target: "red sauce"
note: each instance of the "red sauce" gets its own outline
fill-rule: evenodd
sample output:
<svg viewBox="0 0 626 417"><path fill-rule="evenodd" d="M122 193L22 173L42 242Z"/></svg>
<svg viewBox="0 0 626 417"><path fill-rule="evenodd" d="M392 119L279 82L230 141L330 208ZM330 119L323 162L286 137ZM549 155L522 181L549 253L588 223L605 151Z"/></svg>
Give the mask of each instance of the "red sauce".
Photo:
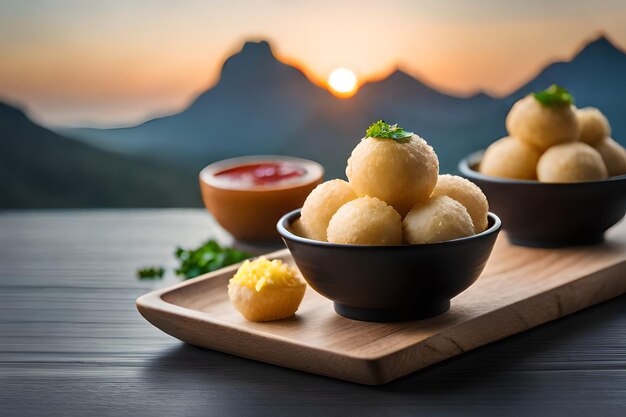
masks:
<svg viewBox="0 0 626 417"><path fill-rule="evenodd" d="M280 162L268 162L261 163L242 165L231 168L215 173L214 176L238 182L248 184L252 186L261 186L276 183L284 180L303 176L306 172L304 168L292 164Z"/></svg>

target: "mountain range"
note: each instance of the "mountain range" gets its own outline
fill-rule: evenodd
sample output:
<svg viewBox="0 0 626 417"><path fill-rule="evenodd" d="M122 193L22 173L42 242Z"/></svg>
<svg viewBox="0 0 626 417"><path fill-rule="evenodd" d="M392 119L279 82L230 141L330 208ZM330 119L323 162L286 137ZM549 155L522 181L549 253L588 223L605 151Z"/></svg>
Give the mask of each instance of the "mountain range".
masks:
<svg viewBox="0 0 626 417"><path fill-rule="evenodd" d="M439 92L398 69L382 81L365 84L356 95L348 99L337 98L324 89L312 84L301 71L277 60L267 42L246 42L240 52L226 59L217 84L200 95L181 113L148 121L138 126L120 129L83 129L66 133L95 145L126 154L144 156L196 171L209 162L241 154L289 154L321 161L331 176L341 176L349 153L371 122L380 119L396 122L424 137L440 155L443 171L454 171L458 160L467 153L480 148L505 135L504 118L514 102L529 92L543 89L555 82L572 91L580 106L594 105L602 109L610 119L617 137L626 137L626 122L620 115L626 105L626 55L603 36L587 44L573 60L549 65L527 84L509 96L499 99L480 94L467 98L453 97Z"/></svg>
<svg viewBox="0 0 626 417"><path fill-rule="evenodd" d="M21 110L0 102L0 179L0 208L65 208L88 207L170 207L199 205L200 200L197 194L197 185L177 170L160 166L153 162L105 151L60 135L36 124Z"/></svg>
<svg viewBox="0 0 626 417"><path fill-rule="evenodd" d="M113 129L63 129L56 132L74 139L62 138L67 141L80 142L93 151L135 162L135 166L161 169L196 187L198 171L208 163L231 156L259 154L286 154L317 160L323 164L329 177L343 177L347 158L369 124L379 119L396 123L424 137L438 152L442 172L455 172L458 160L472 151L486 147L490 143L506 134L504 123L507 112L515 101L532 91L541 90L554 83L566 86L575 97L577 106L597 106L604 112L612 123L614 137L623 143L626 138L626 119L621 116L626 106L626 55L603 36L584 46L572 60L549 65L527 84L508 96L496 98L483 94L462 98L444 94L400 70L394 72L384 79L366 84L351 98L341 99L309 81L301 71L277 60L268 42L246 42L240 51L225 61L217 84L196 97L187 108L178 113L154 119L133 127ZM193 194L179 201L181 206L197 200L195 188ZM171 192L179 196L187 188L182 186Z"/></svg>

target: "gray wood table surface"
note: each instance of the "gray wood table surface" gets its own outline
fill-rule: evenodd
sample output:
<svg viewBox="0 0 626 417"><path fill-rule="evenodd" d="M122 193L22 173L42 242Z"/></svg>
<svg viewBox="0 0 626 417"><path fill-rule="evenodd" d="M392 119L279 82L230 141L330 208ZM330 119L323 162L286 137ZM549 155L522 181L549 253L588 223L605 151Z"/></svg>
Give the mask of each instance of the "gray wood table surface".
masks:
<svg viewBox="0 0 626 417"><path fill-rule="evenodd" d="M133 303L139 295L180 280L171 273L161 281L140 281L134 277L138 266L163 264L174 267L173 251L176 245L192 247L213 236L227 244L233 243L204 210L124 210L115 211L56 211L0 212L0 416L265 416L450 415L545 416L626 416L626 299L625 295L557 321L457 357L384 386L367 387L272 366L216 352L188 346L150 326L137 312ZM258 253L272 248L254 248Z"/></svg>

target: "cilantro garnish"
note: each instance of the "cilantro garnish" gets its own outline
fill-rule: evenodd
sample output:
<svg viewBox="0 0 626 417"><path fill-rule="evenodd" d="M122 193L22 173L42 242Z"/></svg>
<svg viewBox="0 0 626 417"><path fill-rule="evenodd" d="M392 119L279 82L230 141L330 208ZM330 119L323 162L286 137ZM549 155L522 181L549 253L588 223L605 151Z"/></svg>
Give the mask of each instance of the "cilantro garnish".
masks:
<svg viewBox="0 0 626 417"><path fill-rule="evenodd" d="M235 249L221 246L214 240L209 240L199 247L195 249L184 249L178 246L174 254L179 262L179 267L175 270L176 274L182 276L186 279L192 278L242 261L253 256L252 255ZM165 271L163 267L148 267L137 270L137 277L140 279L153 279L162 278Z"/></svg>
<svg viewBox="0 0 626 417"><path fill-rule="evenodd" d="M534 98L540 103L545 106L562 105L570 105L574 103L574 98L566 89L555 84L553 84L545 90L540 92L533 93Z"/></svg>
<svg viewBox="0 0 626 417"><path fill-rule="evenodd" d="M252 255L235 249L221 246L215 240L209 240L197 249L189 249L177 248L175 254L181 264L175 273L182 276L186 279L192 278L206 273L214 271L223 267L237 263L251 257Z"/></svg>
<svg viewBox="0 0 626 417"><path fill-rule="evenodd" d="M397 124L391 125L387 123L382 120L379 120L371 125L366 131L366 137L379 138L388 138L398 140L406 139L413 135L413 132L406 131L402 128L397 126Z"/></svg>
<svg viewBox="0 0 626 417"><path fill-rule="evenodd" d="M140 279L161 279L163 276L165 271L163 267L145 267L147 268L142 268L137 271L137 277Z"/></svg>

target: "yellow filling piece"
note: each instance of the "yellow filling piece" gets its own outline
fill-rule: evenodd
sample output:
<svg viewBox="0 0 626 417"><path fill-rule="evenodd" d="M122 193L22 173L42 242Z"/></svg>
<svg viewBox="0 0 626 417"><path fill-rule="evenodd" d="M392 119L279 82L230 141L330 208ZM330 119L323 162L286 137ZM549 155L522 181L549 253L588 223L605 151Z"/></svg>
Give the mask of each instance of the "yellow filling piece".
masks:
<svg viewBox="0 0 626 417"><path fill-rule="evenodd" d="M303 282L295 269L284 263L280 260L269 260L264 257L260 257L252 261L246 260L230 280L230 284L236 284L254 289L259 293L265 286L290 287L303 285Z"/></svg>

